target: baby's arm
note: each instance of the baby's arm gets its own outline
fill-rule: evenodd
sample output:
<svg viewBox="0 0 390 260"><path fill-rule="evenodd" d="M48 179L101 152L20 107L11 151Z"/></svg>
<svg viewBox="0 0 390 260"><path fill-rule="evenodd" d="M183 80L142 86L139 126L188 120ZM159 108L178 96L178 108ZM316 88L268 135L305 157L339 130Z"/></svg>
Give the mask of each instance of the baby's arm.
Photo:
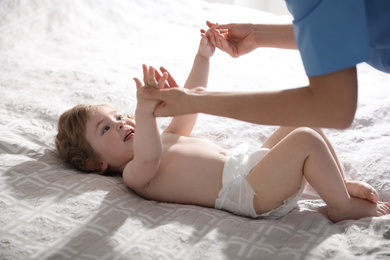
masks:
<svg viewBox="0 0 390 260"><path fill-rule="evenodd" d="M144 187L153 179L157 172L162 152L162 145L159 131L156 119L153 114L155 108L159 101L153 100L148 100L142 97L141 92L143 85L139 79L135 78L135 80L137 87L137 107L135 113L136 122L135 133L133 144L133 150L134 156L132 161L127 164L123 172L123 178L126 185L133 189L142 188ZM162 88L168 76L165 72L157 84L156 80L154 68L143 65L143 68L145 87L153 87Z"/></svg>
<svg viewBox="0 0 390 260"><path fill-rule="evenodd" d="M214 54L215 48L208 39L204 30L201 30L201 39L199 47L198 52L195 57L194 61L193 66L185 84L183 88L191 89L199 87L207 88L210 62L209 58ZM173 118L169 126L165 129L164 133L173 133L178 134L184 136L189 136L196 122L197 114L191 114L187 115L179 116Z"/></svg>

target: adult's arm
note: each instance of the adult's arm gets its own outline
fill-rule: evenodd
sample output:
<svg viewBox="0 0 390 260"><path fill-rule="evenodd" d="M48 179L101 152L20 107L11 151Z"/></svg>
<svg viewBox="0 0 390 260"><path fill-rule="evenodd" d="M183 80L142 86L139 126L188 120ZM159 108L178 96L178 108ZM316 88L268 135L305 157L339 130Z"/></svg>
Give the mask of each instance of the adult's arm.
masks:
<svg viewBox="0 0 390 260"><path fill-rule="evenodd" d="M233 57L236 58L252 51L260 47L266 47L290 49L297 49L297 46L294 33L294 29L292 24L240 24L234 23L222 25L215 24L207 21L207 25L210 27L208 37L212 44Z"/></svg>
<svg viewBox="0 0 390 260"><path fill-rule="evenodd" d="M321 127L342 129L348 127L352 122L355 114L357 103L357 79L356 68L352 67L320 76L309 77L309 86L278 91L260 92L217 92L184 90L178 88L157 90L149 89L142 94L147 98L163 100L155 111L155 116L173 116L192 113L204 113L218 116L222 116L259 124L272 125Z"/></svg>

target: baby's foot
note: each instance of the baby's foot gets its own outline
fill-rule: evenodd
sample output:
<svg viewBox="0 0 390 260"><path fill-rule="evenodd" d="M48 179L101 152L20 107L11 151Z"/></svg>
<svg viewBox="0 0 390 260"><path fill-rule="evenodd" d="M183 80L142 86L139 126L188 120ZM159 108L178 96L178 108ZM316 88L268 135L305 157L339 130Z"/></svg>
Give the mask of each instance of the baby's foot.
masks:
<svg viewBox="0 0 390 260"><path fill-rule="evenodd" d="M374 188L370 185L364 182L360 181L346 181L345 183L347 190L350 195L350 196L358 198L365 199L373 203L377 203L379 198L378 194Z"/></svg>
<svg viewBox="0 0 390 260"><path fill-rule="evenodd" d="M389 212L389 203L383 202L378 201L376 204L372 203L366 199L363 199L355 197L351 197L351 201L347 208L339 209L334 209L328 208L328 218L335 223L344 220L350 219L354 219L354 220L366 217L377 217L387 215Z"/></svg>

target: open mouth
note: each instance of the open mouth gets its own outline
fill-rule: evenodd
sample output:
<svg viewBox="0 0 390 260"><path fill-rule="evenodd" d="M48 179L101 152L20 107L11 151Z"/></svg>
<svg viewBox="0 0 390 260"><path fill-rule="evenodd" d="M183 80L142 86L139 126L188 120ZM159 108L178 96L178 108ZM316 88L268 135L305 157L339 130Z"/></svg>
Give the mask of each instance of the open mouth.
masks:
<svg viewBox="0 0 390 260"><path fill-rule="evenodd" d="M134 136L134 129L128 129L124 138L124 141L127 141L133 138Z"/></svg>

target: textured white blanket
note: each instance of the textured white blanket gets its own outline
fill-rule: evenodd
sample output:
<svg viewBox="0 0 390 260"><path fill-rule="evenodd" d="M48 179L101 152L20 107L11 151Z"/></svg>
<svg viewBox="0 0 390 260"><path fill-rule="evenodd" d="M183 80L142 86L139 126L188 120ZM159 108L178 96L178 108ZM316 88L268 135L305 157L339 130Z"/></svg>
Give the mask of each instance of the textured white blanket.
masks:
<svg viewBox="0 0 390 260"><path fill-rule="evenodd" d="M144 200L128 190L119 178L81 174L62 162L57 156L54 149L57 119L61 113L79 103L111 103L125 113L133 111L135 103L135 87L132 77L142 77L141 64L165 66L182 86L188 74L199 42L199 28L205 28L206 19L216 22L287 22L290 17L279 17L254 10L207 3L200 0L2 0L0 6L0 259L385 259L390 257L390 217L370 218L333 224L320 213L325 203L308 190L292 213L277 221L248 219L217 210L193 206L170 204ZM389 202L390 192L390 77L362 64L358 66L359 76L359 106L354 123L345 131L325 130L337 151L348 178L365 180L378 189L381 199ZM209 88L213 90L236 90L249 91L290 88L302 86L307 82L298 52L293 51L262 49L237 59L217 51L212 60ZM276 127L255 125L201 114L192 135L210 139L223 147L232 148L244 142L250 143L253 150L257 150ZM158 120L162 130L170 119L164 118Z"/></svg>

